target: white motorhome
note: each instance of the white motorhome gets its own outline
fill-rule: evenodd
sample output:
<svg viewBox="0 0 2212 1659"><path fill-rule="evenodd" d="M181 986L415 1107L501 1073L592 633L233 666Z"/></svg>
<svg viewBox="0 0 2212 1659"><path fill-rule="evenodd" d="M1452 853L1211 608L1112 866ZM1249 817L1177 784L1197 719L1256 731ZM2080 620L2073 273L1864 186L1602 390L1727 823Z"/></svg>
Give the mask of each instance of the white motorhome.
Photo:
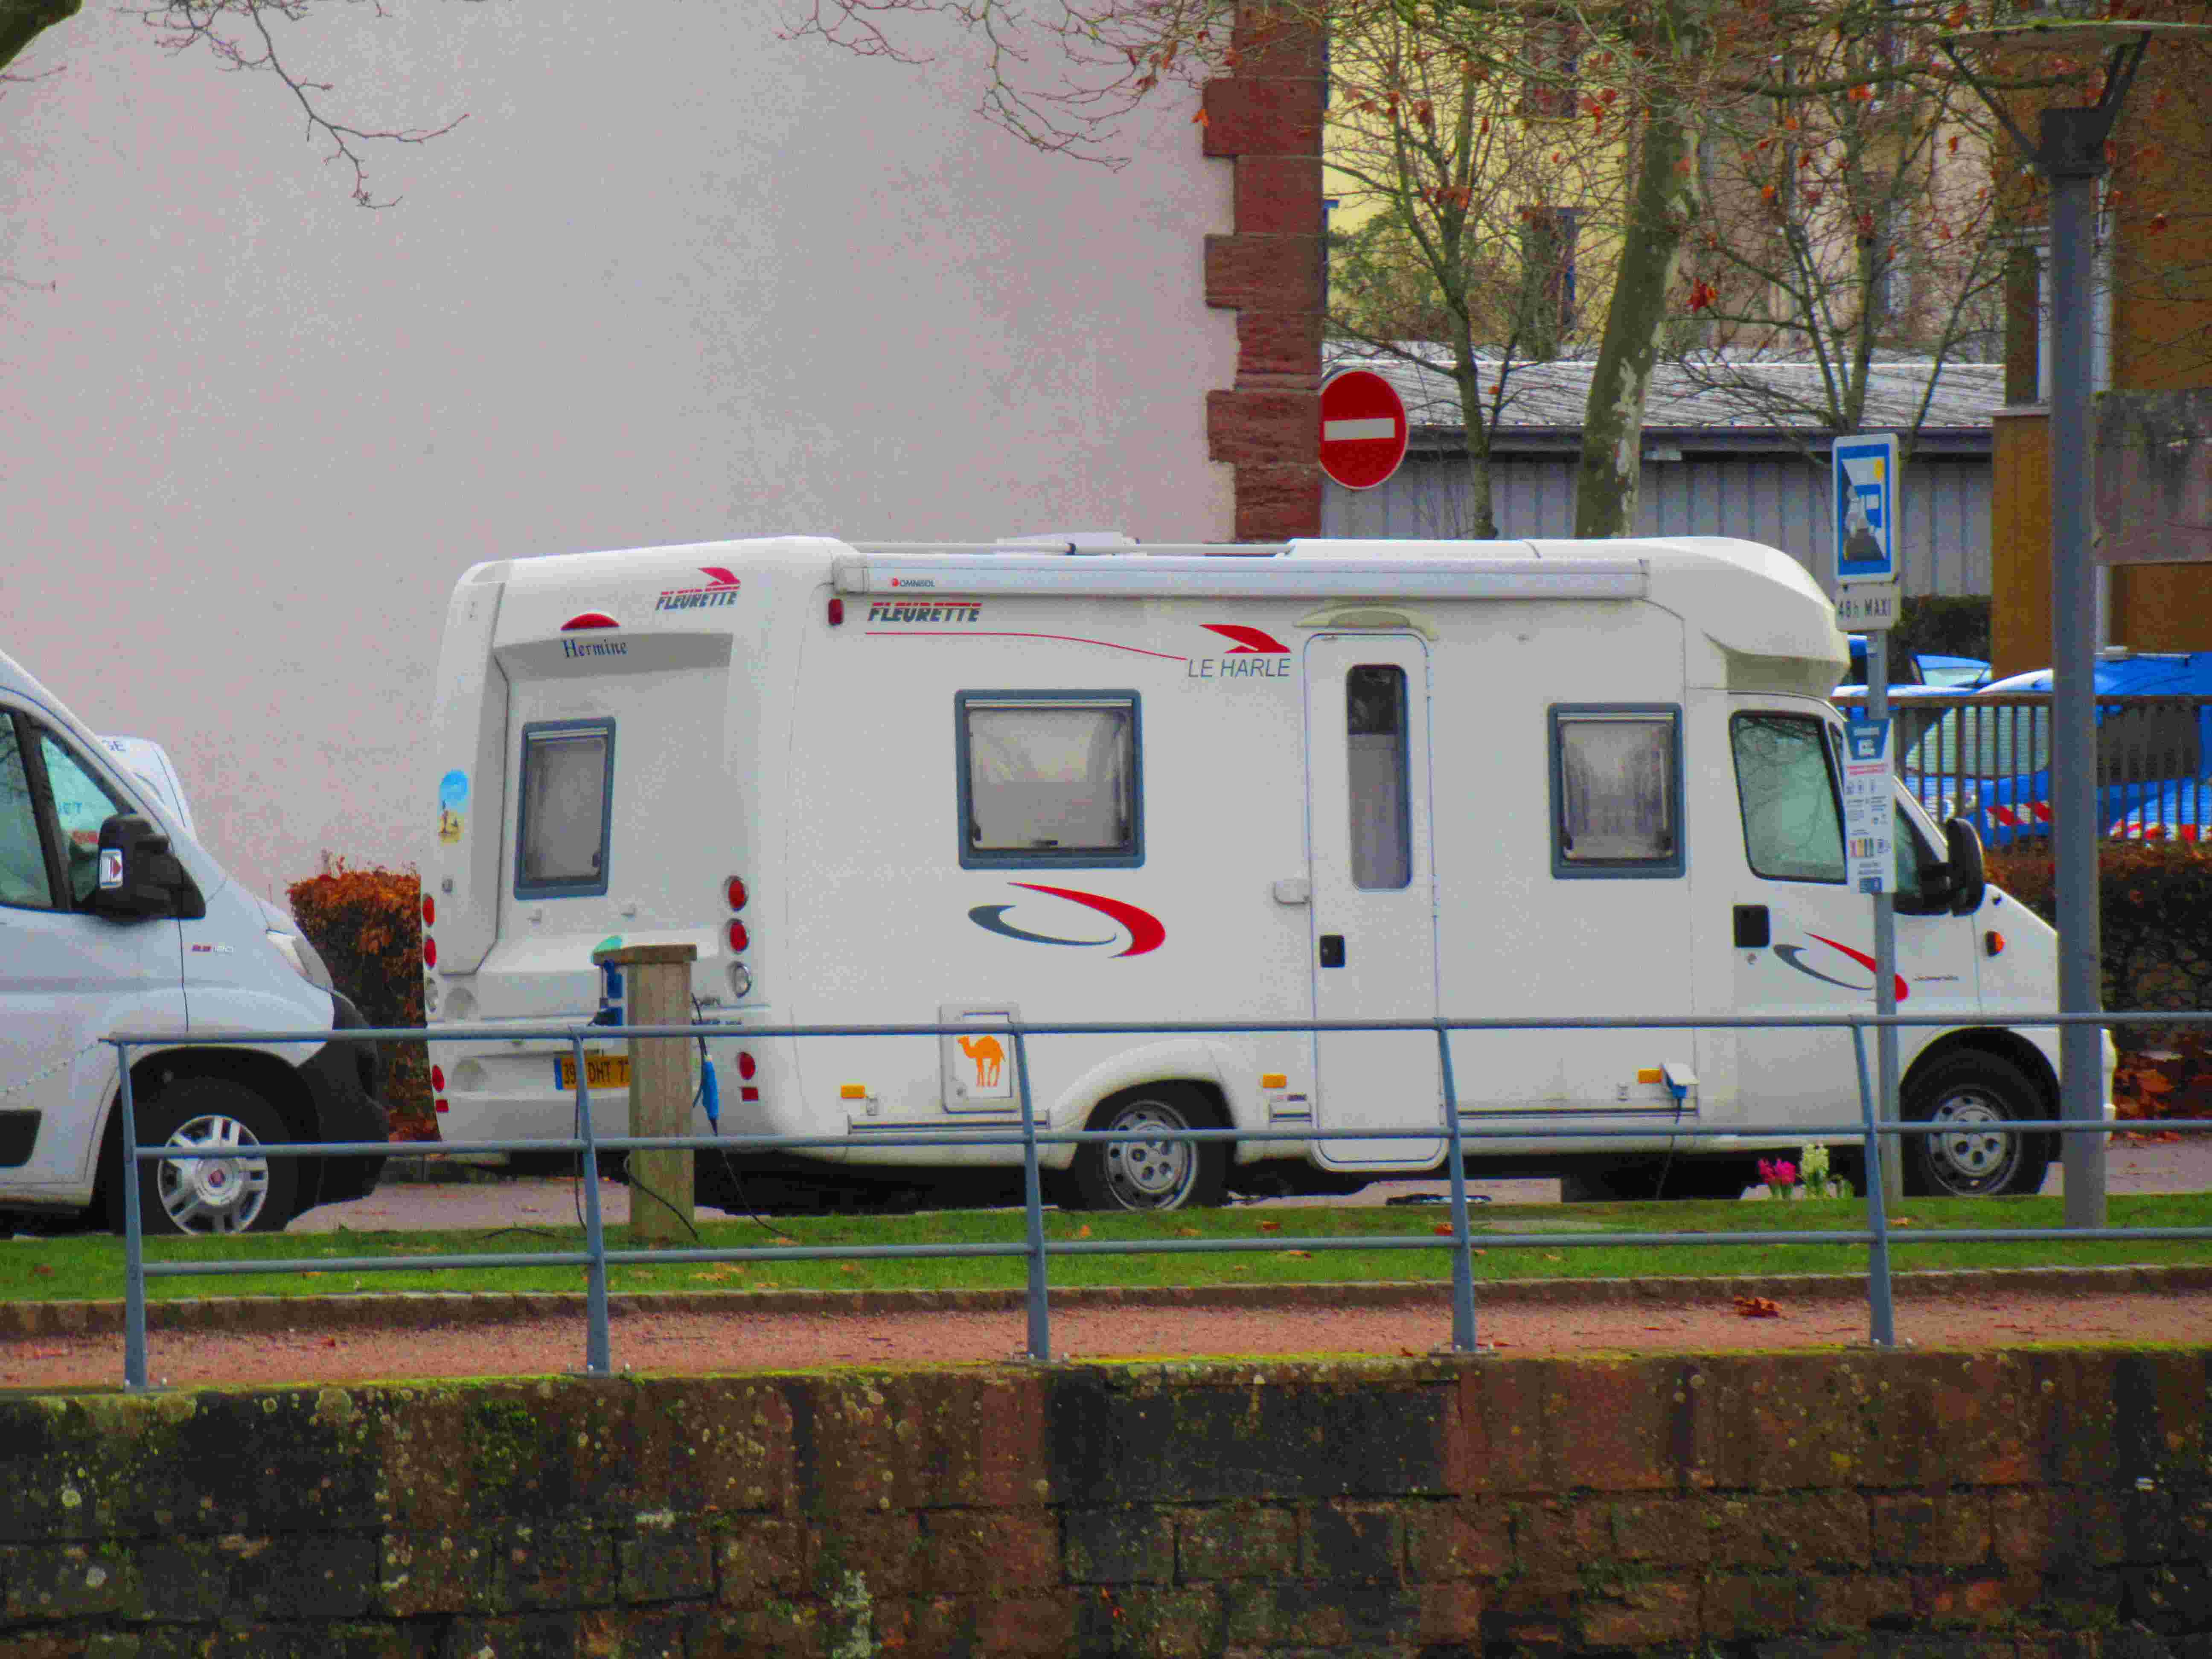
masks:
<svg viewBox="0 0 2212 1659"><path fill-rule="evenodd" d="M866 546L797 538L481 563L460 578L446 622L433 739L438 801L425 866L426 1001L432 1024L568 1021L599 1006L592 950L608 940L696 945L692 993L703 1018L735 1034L712 1044L724 1133L836 1136L823 1152L731 1164L700 1159L702 1199L797 1201L963 1175L1003 1182L1018 1149L887 1146L919 1126L1003 1138L1018 1108L1005 1023L1790 1014L1870 1007L1872 904L1844 883L1836 712L1824 700L1847 660L1828 601L1789 556L1741 540L1295 544L1240 550ZM1164 1208L1243 1191L1331 1190L1438 1169L1445 1152L1438 1046L1431 1032L1032 1036L1032 1098L1052 1129L1231 1127L1236 1143L1116 1142L1048 1148L1056 1197L1071 1205ZM1462 1122L1517 1133L1468 1143L1474 1169L1563 1173L1574 1195L1740 1192L1757 1153L1801 1134L1685 1139L1682 1127L1856 1121L1850 1039L1834 1029L1457 1032L1450 1050ZM1956 1025L1903 1033L1905 1109L1959 1127L1911 1142L1913 1185L1941 1193L2033 1191L2052 1155L2047 1139L2003 1126L2055 1115L2053 1033L2006 1023L2055 1002L2055 935L1984 879L1971 831L1940 830L1898 793L1899 1006L1956 1015ZM437 1103L448 1139L567 1138L574 1126L563 1045L516 1037L434 1044ZM870 1023L972 1024L958 1036L744 1038L749 1027ZM625 1060L612 1042L588 1064L598 1133L626 1131ZM1557 1135L1562 1126L1632 1130L1607 1147Z"/></svg>
<svg viewBox="0 0 2212 1659"><path fill-rule="evenodd" d="M0 653L0 1225L122 1224L118 1053L101 1040L115 1031L188 1030L190 1040L132 1054L133 1095L141 1143L194 1148L200 1157L141 1166L141 1218L149 1232L221 1233L280 1228L301 1210L374 1191L383 1162L375 1157L257 1158L252 1149L267 1142L384 1140L388 1132L373 1045L314 1040L280 1045L238 1042L225 1033L258 1030L325 1031L363 1023L290 919L232 880L192 834L172 770L162 789L146 773L157 745L95 737L19 665Z"/></svg>

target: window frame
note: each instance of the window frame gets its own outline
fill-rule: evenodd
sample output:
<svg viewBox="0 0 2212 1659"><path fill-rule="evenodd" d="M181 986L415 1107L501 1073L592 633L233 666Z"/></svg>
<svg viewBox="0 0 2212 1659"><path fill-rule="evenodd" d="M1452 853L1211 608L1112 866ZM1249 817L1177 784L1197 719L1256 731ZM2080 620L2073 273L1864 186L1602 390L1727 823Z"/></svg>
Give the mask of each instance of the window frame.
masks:
<svg viewBox="0 0 2212 1659"><path fill-rule="evenodd" d="M131 799L128 791L118 791L115 781L103 775L99 764L77 748L61 728L31 716L21 721L18 731L27 728L33 740L28 754L33 772L33 793L39 805L42 834L47 847L49 869L61 872L55 910L67 914L89 914L92 894L79 897L71 880L70 844L60 816L45 746L49 742L106 797L111 811L100 822L131 812L144 815L143 805ZM150 818L158 829L161 828L159 818Z"/></svg>
<svg viewBox="0 0 2212 1659"><path fill-rule="evenodd" d="M1552 873L1558 879L1674 879L1686 875L1686 830L1682 706L1675 703L1558 703L1547 708L1547 769ZM1575 720L1622 717L1666 721L1669 736L1669 781L1673 794L1673 852L1662 857L1628 860L1579 860L1570 857L1565 844L1563 727Z"/></svg>
<svg viewBox="0 0 2212 1659"><path fill-rule="evenodd" d="M1135 868L1146 862L1141 696L1133 687L1091 690L963 690L955 693L956 847L961 867L967 869ZM1130 741L1130 824L1127 851L1103 852L1096 848L982 850L971 848L969 830L973 822L969 711L973 707L1021 707L1057 703L1085 703L1127 708Z"/></svg>
<svg viewBox="0 0 2212 1659"><path fill-rule="evenodd" d="M1342 684L1346 695L1346 833L1347 840L1346 878L1352 891L1363 893L1405 892L1414 886L1416 870L1414 805L1413 787L1413 706L1410 673L1404 664L1396 662L1355 662L1345 665ZM1352 739L1358 735L1350 730L1352 676L1366 671L1395 675L1396 708L1392 778L1399 836L1395 852L1402 858L1403 879L1372 884L1361 880L1358 820L1358 798L1352 787Z"/></svg>
<svg viewBox="0 0 2212 1659"><path fill-rule="evenodd" d="M22 769L33 823L48 886L48 902L43 905L6 902L3 908L46 915L67 915L77 910L67 877L66 860L58 850L58 825L42 753L37 740L43 728L33 714L10 705L0 704L0 721L6 721L15 742L18 761Z"/></svg>
<svg viewBox="0 0 2212 1659"><path fill-rule="evenodd" d="M610 890L613 787L616 757L617 720L610 715L587 719L529 721L521 727L515 776L517 794L517 826L513 890L517 900L605 896ZM529 881L525 876L525 854L530 830L529 757L532 738L543 734L592 732L605 736L605 763L603 781L599 856L599 873L596 881Z"/></svg>

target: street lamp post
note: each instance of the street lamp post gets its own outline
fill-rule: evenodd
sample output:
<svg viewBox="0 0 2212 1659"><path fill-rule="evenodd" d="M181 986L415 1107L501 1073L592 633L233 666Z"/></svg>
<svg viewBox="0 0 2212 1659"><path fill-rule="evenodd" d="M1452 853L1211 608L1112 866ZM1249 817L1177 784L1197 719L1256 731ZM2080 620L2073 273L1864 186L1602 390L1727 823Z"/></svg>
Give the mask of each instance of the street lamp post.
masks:
<svg viewBox="0 0 2212 1659"><path fill-rule="evenodd" d="M2075 19L2051 15L1944 38L1942 46L2050 185L2051 402L2053 725L2051 808L2056 848L2060 1011L2069 1014L2101 1012L2098 849L2103 836L2097 805L2094 676L2097 647L2089 433L2094 234L2099 182L2106 172L2106 143L2153 38L2204 37L2212 28L2188 24ZM2094 105L2044 109L2036 141L2028 139L2003 102L1960 58L1960 48L2037 46L2107 52L2104 87ZM2062 1121L2103 1123L2103 1030L2085 1022L2061 1027ZM2063 1155L2067 1224L2101 1229L2107 1214L2105 1137L2076 1132L2065 1136Z"/></svg>

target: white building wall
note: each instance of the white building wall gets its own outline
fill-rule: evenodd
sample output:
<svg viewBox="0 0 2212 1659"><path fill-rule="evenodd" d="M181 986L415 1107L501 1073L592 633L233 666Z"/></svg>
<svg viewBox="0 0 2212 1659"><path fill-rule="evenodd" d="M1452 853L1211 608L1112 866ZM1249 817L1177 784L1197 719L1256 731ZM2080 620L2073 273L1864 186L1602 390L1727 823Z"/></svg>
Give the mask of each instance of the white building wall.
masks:
<svg viewBox="0 0 2212 1659"><path fill-rule="evenodd" d="M530 4L331 7L284 37L338 108L374 125L467 123L422 149L371 148L374 187L404 200L380 213L356 209L274 81L166 58L129 11L96 3L40 40L0 104L0 641L98 728L157 738L176 756L208 842L237 873L276 897L326 849L356 861L412 862L433 827L434 777L420 747L445 597L465 565L486 558L801 529L862 538L983 537L1064 526L1123 528L1148 540L1226 539L1231 529L1229 471L1206 460L1204 392L1234 380L1234 314L1202 305L1202 236L1231 228L1231 168L1201 160L1188 94L1167 99L1128 133L1121 171L1034 154L975 116L975 66L956 52L918 69L776 40L768 6L691 0L530 0Z"/></svg>

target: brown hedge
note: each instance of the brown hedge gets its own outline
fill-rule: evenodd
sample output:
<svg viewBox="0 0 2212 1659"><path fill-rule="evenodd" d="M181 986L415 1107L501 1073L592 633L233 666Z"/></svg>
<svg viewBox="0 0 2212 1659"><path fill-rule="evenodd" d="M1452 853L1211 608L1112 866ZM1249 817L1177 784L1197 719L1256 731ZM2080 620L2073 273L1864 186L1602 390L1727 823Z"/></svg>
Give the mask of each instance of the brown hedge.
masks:
<svg viewBox="0 0 2212 1659"><path fill-rule="evenodd" d="M423 1025L420 880L414 871L354 867L326 852L320 873L292 884L287 890L295 919L329 968L336 987L355 1002L369 1025L392 1028ZM386 1043L386 1103L392 1112L393 1139L434 1139L438 1136L428 1085L428 1065L424 1044Z"/></svg>
<svg viewBox="0 0 2212 1659"><path fill-rule="evenodd" d="M2103 1004L2107 1010L2202 1012L2212 1007L2212 957L2207 955L2207 940L2212 940L2212 850L2197 842L2110 842L2100 848L2100 895ZM2112 1030L2122 1056L2114 1089L2123 1116L2212 1116L2212 1035L2203 1028L2134 1026ZM2055 860L2047 843L1988 850L1989 877L2048 921L2056 921Z"/></svg>

